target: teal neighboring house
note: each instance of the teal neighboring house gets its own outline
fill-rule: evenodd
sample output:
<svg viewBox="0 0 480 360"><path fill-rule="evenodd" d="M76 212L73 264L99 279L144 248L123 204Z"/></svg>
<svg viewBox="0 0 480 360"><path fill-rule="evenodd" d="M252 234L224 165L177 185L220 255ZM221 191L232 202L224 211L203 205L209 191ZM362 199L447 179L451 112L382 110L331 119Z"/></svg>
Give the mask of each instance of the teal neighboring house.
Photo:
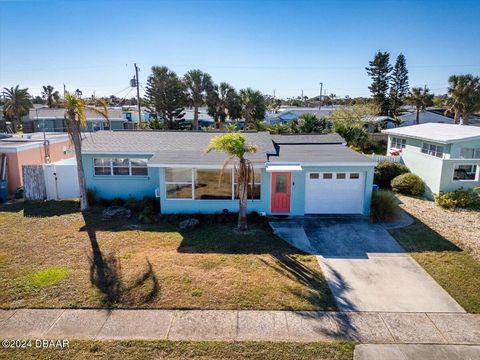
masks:
<svg viewBox="0 0 480 360"><path fill-rule="evenodd" d="M433 195L462 188L467 189L480 186L480 127L474 126L434 123L427 123L381 131L388 135L388 148L390 153L400 152L401 160L411 171L419 176L424 180L426 187L426 194L430 199Z"/></svg>
<svg viewBox="0 0 480 360"><path fill-rule="evenodd" d="M64 121L65 109L61 108L36 108L38 109L30 109L28 118L23 120L24 127L27 132L66 132L65 119ZM87 109L86 111L87 125L85 131L92 132L102 130L120 130L124 129L124 125L127 121L124 117L121 109L108 109L108 114L109 120L108 122L98 114L91 110Z"/></svg>
<svg viewBox="0 0 480 360"><path fill-rule="evenodd" d="M233 167L228 167L221 173L226 154L214 152L206 154L205 150L212 137L222 134L218 132L170 131L99 131L86 137L83 142L82 153L87 188L95 192L98 198L141 198L145 196L156 196L160 203L161 213L219 213L225 210L232 212L238 211L238 200L236 196L236 184ZM375 163L371 159L348 148L342 138L336 134L320 135L271 135L267 132L243 132L249 144L255 144L258 149L257 153L247 155L254 168L254 180L249 184L248 201L248 210L266 214L293 215L316 214L369 214Z"/></svg>

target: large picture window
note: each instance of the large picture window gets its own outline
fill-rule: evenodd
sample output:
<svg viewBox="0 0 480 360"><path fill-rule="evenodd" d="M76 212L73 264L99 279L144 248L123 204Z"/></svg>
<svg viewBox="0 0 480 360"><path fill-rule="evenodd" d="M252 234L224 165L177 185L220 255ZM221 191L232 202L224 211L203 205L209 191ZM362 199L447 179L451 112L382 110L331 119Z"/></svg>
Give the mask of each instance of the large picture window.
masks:
<svg viewBox="0 0 480 360"><path fill-rule="evenodd" d="M140 159L136 158L134 159L122 158L94 158L94 175L97 176L148 176L147 159Z"/></svg>
<svg viewBox="0 0 480 360"><path fill-rule="evenodd" d="M236 181L233 176L233 170L225 170L222 175L220 169L185 169L165 168L165 175L166 195L167 199L221 200L232 200L237 199L236 193L237 187ZM251 180L248 185L248 199L260 199L261 185L260 186L261 176L261 169L255 169L254 172L253 184Z"/></svg>
<svg viewBox="0 0 480 360"><path fill-rule="evenodd" d="M460 158L467 159L480 159L480 148L461 148L460 153Z"/></svg>
<svg viewBox="0 0 480 360"><path fill-rule="evenodd" d="M455 165L454 169L453 180L458 181L475 181L479 179L478 170L478 166L473 164L457 164L459 165Z"/></svg>

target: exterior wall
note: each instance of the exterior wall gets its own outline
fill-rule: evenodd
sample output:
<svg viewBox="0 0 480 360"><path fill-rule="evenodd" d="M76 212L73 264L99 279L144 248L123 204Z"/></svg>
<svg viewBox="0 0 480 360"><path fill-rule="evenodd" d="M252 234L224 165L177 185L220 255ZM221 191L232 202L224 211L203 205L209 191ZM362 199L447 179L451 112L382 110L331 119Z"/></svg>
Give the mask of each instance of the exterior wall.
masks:
<svg viewBox="0 0 480 360"><path fill-rule="evenodd" d="M219 213L226 209L231 212L238 212L239 208L239 200L201 200L179 199L166 199L165 182L165 168L159 168L159 181L158 186L161 194L160 203L161 213L167 214L180 213L185 213L189 214L196 213ZM268 213L270 205L270 175L262 168L261 183L261 199L257 200L248 200L247 205L247 212L264 212ZM156 171L156 168L151 168L150 171Z"/></svg>
<svg viewBox="0 0 480 360"><path fill-rule="evenodd" d="M84 154L82 157L87 189L95 191L98 198L110 199L119 198L130 198L141 199L145 196L151 197L155 196L155 190L158 186L159 182L158 177L158 170L153 168L148 168L148 176L143 177L123 176L94 176L93 157L100 157L125 158L150 158L151 155L106 154L96 155Z"/></svg>
<svg viewBox="0 0 480 360"><path fill-rule="evenodd" d="M339 166L317 167L304 167L304 170L300 172L292 172L291 182L291 204L290 215L304 215L305 211L305 197L306 173L311 171L326 172L365 172L364 215L369 215L373 183L373 179L374 167L351 167ZM165 172L163 168L159 168L159 185L161 196L161 212L165 214L178 213L221 213L223 209L227 209L231 212L237 212L239 207L238 200L201 200L179 199L167 199L165 193ZM261 200L248 200L247 207L247 211L265 212L267 214L271 214L271 173L267 173L263 168L261 179Z"/></svg>
<svg viewBox="0 0 480 360"><path fill-rule="evenodd" d="M40 143L28 144L30 145L27 149L23 150L22 147L17 148L17 152L7 152L8 172L8 189L9 193L13 193L19 187L23 185L22 165L39 165L45 163L45 150L42 142ZM49 147L50 153L50 162L52 162L73 157L74 155L73 151L63 151L66 150L70 150L71 148L69 141L63 141L61 142L57 142L51 143Z"/></svg>

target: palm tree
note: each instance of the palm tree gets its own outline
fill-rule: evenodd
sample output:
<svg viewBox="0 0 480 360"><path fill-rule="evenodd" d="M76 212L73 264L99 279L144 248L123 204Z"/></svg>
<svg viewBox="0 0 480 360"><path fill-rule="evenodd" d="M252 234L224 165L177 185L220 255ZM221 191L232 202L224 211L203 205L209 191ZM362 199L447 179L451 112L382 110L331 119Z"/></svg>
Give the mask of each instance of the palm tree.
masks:
<svg viewBox="0 0 480 360"><path fill-rule="evenodd" d="M475 112L480 110L480 78L469 74L465 75L454 75L449 78L449 84L448 93L449 97L447 101L448 108L447 112L454 114L454 121L457 125L462 117L463 121L463 124L468 125L470 119Z"/></svg>
<svg viewBox="0 0 480 360"><path fill-rule="evenodd" d="M59 92L58 91L54 91L54 87L50 85L46 85L48 86L43 86L42 96L46 101L47 105L49 108L53 108L58 102L60 98Z"/></svg>
<svg viewBox="0 0 480 360"><path fill-rule="evenodd" d="M193 130L198 130L198 119L199 115L198 108L205 104L207 96L213 89L213 83L210 75L199 70L191 70L184 75L184 82L186 87L189 105L194 108Z"/></svg>
<svg viewBox="0 0 480 360"><path fill-rule="evenodd" d="M253 167L251 162L244 156L249 153L256 153L257 149L256 145L247 145L245 136L238 132L233 132L218 136L213 137L210 142L207 149L207 153L213 151L225 152L228 156L223 165L222 173L229 163L235 160L237 162L234 166L236 179L236 183L238 184L237 190L239 199L239 205L238 228L241 232L247 230L247 207L248 185L253 178Z"/></svg>
<svg viewBox="0 0 480 360"><path fill-rule="evenodd" d="M207 103L209 110L209 114L215 119L215 126L217 129L221 129L221 124L226 121L227 115L232 121L241 117L241 108L240 97L232 86L225 82L222 82L218 85L213 85L212 90L207 97Z"/></svg>
<svg viewBox="0 0 480 360"><path fill-rule="evenodd" d="M22 89L21 90L18 84L15 88L11 87L10 89L4 87L5 93L5 101L3 110L5 117L9 119L12 123L12 131L16 132L22 116L27 115L29 111L29 109L33 107L31 97L28 92L28 88Z"/></svg>
<svg viewBox="0 0 480 360"><path fill-rule="evenodd" d="M263 120L265 116L265 112L266 108L264 96L258 91L254 90L250 88L240 90L240 97L242 105L242 114L245 122L244 127L246 129L252 119Z"/></svg>
<svg viewBox="0 0 480 360"><path fill-rule="evenodd" d="M433 94L429 94L429 90L426 86L423 88L419 87L415 87L411 89L409 94L405 100L416 107L416 124L420 123L419 117L420 115L420 111L424 111L426 107L431 105L433 100Z"/></svg>
<svg viewBox="0 0 480 360"><path fill-rule="evenodd" d="M86 185L81 152L82 139L81 132L87 126L85 110L88 109L97 113L108 121L108 111L106 102L102 99L99 100L101 107L101 109L86 106L84 100L74 95L67 92L65 96L64 104L65 108L65 113L64 117L67 131L74 146L77 164L77 170L80 192L80 199L81 211L87 210L89 206L88 202Z"/></svg>

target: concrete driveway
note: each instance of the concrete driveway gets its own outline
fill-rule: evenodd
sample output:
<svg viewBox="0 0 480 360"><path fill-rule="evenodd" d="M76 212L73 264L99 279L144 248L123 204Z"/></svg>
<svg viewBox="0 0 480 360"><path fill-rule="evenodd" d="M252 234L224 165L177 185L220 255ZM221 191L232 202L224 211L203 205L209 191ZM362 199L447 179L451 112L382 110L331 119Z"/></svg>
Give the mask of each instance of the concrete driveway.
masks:
<svg viewBox="0 0 480 360"><path fill-rule="evenodd" d="M339 309L345 311L427 312L465 312L461 306L442 288L438 285L428 273L413 260L382 226L370 223L366 218L307 218L271 220L270 224L277 234L292 245L306 252L316 255Z"/></svg>

